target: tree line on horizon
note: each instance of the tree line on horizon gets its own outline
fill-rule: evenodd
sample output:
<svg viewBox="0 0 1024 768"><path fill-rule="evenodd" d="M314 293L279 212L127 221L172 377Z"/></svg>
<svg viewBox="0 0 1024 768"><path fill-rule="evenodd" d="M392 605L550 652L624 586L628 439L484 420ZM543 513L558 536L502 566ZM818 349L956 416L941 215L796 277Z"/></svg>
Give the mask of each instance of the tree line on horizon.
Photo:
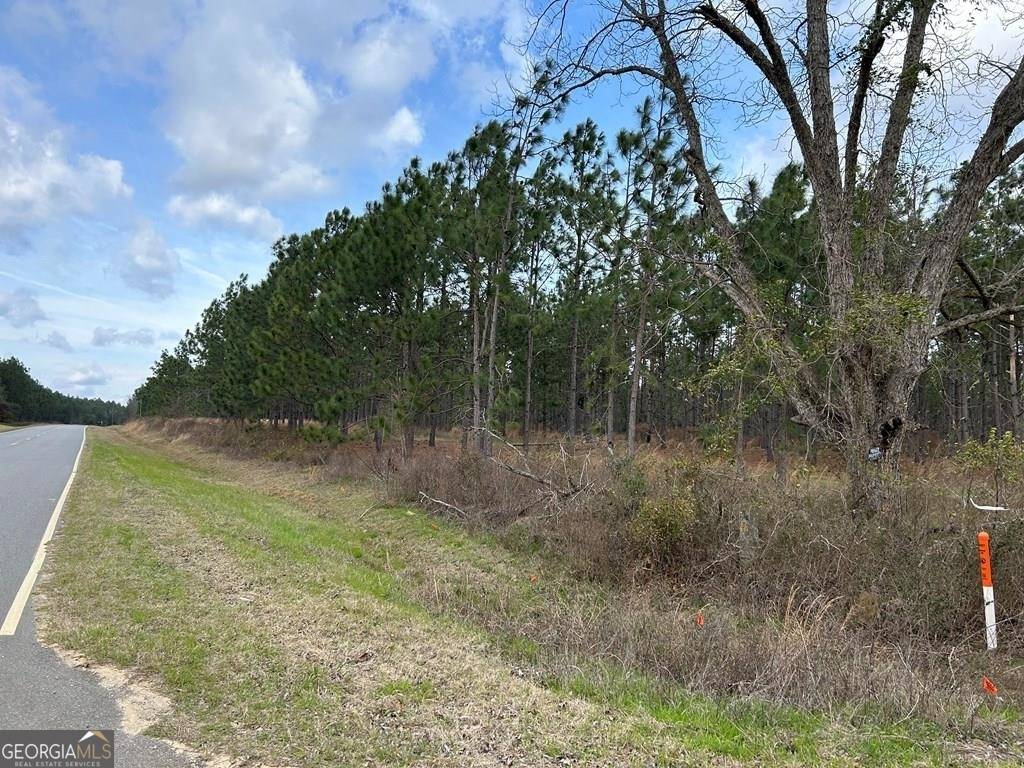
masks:
<svg viewBox="0 0 1024 768"><path fill-rule="evenodd" d="M163 352L130 406L142 416L197 416L268 420L300 429L314 440L372 439L379 451L393 437L412 454L418 429L432 446L438 434L457 430L466 449L488 454L495 436L510 437L527 453L544 432L598 441L615 453L632 455L641 441L662 444L671 437L697 440L708 449L739 453L754 440L772 459L780 446L804 451L836 440L793 408L786 373L773 363L774 350L722 288L700 268L722 248L687 163L671 97L664 92L641 102L633 125L609 137L590 119L559 135L549 135L559 110L519 100L509 119L479 126L461 149L429 167L416 159L361 212L331 211L322 227L277 241L266 277L252 282L244 274L213 301L175 349ZM1024 435L1020 391L1020 316L983 313L993 299L982 290L1019 271L1024 243L1024 175L1018 166L985 191L940 309L943 317L960 317L982 309L980 319L935 336L908 405L905 433L919 451L1008 431ZM884 349L886 337L928 310L907 294L861 295L840 328L830 321L819 203L803 165L793 163L781 169L767 189L751 180L728 214L744 261L754 275L761 301L780 317L800 353L825 378L837 338L868 339ZM951 187L907 176L897 187L887 226L901 238L916 242L927 235ZM857 198L855 215L868 216L867 199Z"/></svg>
<svg viewBox="0 0 1024 768"><path fill-rule="evenodd" d="M128 408L120 403L100 399L71 396L45 387L32 377L27 367L15 357L0 360L0 423L38 422L79 424L103 426L122 423L127 419Z"/></svg>

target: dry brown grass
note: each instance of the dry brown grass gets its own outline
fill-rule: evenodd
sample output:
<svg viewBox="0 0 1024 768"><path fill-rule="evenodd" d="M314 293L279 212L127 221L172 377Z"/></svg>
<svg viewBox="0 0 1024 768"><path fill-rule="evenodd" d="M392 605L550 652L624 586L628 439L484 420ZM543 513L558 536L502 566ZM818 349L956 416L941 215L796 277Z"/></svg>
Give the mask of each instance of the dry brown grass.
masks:
<svg viewBox="0 0 1024 768"><path fill-rule="evenodd" d="M1024 638L1019 618L1024 612L1024 525L1005 514L998 520L961 502L961 479L946 459L909 467L898 510L857 525L848 514L841 478L830 471L797 463L781 478L770 467L753 465L740 472L727 464L704 461L693 450L647 451L634 463L609 460L602 452L546 450L524 463L514 450L498 445L497 460L540 477L540 481L515 473L496 462L448 450L418 450L408 462L392 451L378 456L364 446L312 447L292 435L199 422L173 422L131 427L244 455L282 458L299 466L317 464L327 476L374 476L390 501L418 502L474 531L489 531L515 551L537 552L595 584L592 600L562 599L523 602L510 582L503 598L475 599L465 573L435 573L421 596L437 610L458 614L497 631L536 642L565 667L586 656L653 673L702 693L738 695L890 721L921 716L963 737L976 736L1007 749L1021 739L1015 712L1024 691L1024 674L1014 660ZM973 535L983 523L993 530L1002 650L995 656L984 654ZM1000 701L988 700L978 684L983 673L999 681ZM1010 500L1024 500L1024 489L1014 489Z"/></svg>
<svg viewBox="0 0 1024 768"><path fill-rule="evenodd" d="M365 499L310 479L301 469L273 470L262 463L202 456L202 468L194 466L199 452L185 439L151 451L114 433L94 433L49 565L42 619L45 637L96 660L128 669L173 700L151 733L196 747L205 755L228 753L237 765L360 766L412 765L441 768L535 766L737 765L737 761L693 747L647 713L609 707L551 689L521 667L503 658L471 627L425 611L405 596L403 578L414 575L393 559L411 559L403 544L432 548L433 560L443 560L445 540L428 537L395 538L392 534L417 521L396 510L374 510L369 519L357 511ZM461 540L448 565L454 570L474 569Z"/></svg>

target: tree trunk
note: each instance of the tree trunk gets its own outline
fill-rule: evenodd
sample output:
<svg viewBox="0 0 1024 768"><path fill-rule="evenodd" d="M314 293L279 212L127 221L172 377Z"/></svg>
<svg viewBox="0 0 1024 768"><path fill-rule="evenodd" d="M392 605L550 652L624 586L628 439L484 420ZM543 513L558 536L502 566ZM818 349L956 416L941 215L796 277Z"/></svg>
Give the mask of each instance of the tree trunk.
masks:
<svg viewBox="0 0 1024 768"><path fill-rule="evenodd" d="M415 424L410 420L405 426L404 431L403 454L403 458L407 459L412 456L414 448Z"/></svg>
<svg viewBox="0 0 1024 768"><path fill-rule="evenodd" d="M530 443L530 430L532 402L532 380L534 337L531 311L531 324L527 333L527 348L526 352L522 435L522 449L525 455L529 455Z"/></svg>
<svg viewBox="0 0 1024 768"><path fill-rule="evenodd" d="M482 426L482 401L480 355L481 337L478 288L474 280L471 285L470 292L470 307L472 327L472 443L478 447Z"/></svg>
<svg viewBox="0 0 1024 768"><path fill-rule="evenodd" d="M995 428L997 434L1001 435L1004 428L1002 414L1000 390L1000 381L1002 376L1000 360L998 332L999 324L994 321L991 328L990 345L990 362L989 373L992 404L992 419L991 426Z"/></svg>
<svg viewBox="0 0 1024 768"><path fill-rule="evenodd" d="M745 438L744 425L745 420L742 413L743 393L743 381L741 373L736 386L735 395L734 410L737 421L735 444L735 455L734 459L737 470L742 470L745 464L744 459Z"/></svg>
<svg viewBox="0 0 1024 768"><path fill-rule="evenodd" d="M877 399L874 391L861 391L854 395L858 410L847 416L847 437L844 450L850 482L851 510L857 519L869 518L884 509L895 509L901 501L898 495L899 463L905 438L909 396L896 400Z"/></svg>
<svg viewBox="0 0 1024 768"><path fill-rule="evenodd" d="M900 501L897 494L899 477L899 451L891 451L876 461L870 461L867 457L850 447L847 451L847 468L849 476L851 499L851 511L855 519L861 520L870 518L880 511L897 507Z"/></svg>
<svg viewBox="0 0 1024 768"><path fill-rule="evenodd" d="M538 241L531 250L530 255L528 293L528 307L527 348L526 352L522 434L522 448L525 456L529 454L531 433L532 409L532 398L534 343L534 329L536 302L539 274L540 246Z"/></svg>
<svg viewBox="0 0 1024 768"><path fill-rule="evenodd" d="M578 368L578 349L579 317L574 307L570 346L570 375L568 405L568 417L567 432L570 440L575 438L577 430Z"/></svg>
<svg viewBox="0 0 1024 768"><path fill-rule="evenodd" d="M639 400L640 368L644 357L643 352L645 341L645 332L646 316L649 291L644 294L640 309L634 341L633 362L631 374L627 432L627 452L630 457L636 454L636 437L637 415Z"/></svg>
<svg viewBox="0 0 1024 768"><path fill-rule="evenodd" d="M437 341L436 352L438 359L443 358L444 345L448 338L448 332L446 314L448 307L448 273L444 270L441 279L439 306L442 312L441 331ZM442 385L439 383L434 392L434 401L431 406L429 439L428 443L430 447L435 447L437 428L440 416L438 409L443 397Z"/></svg>
<svg viewBox="0 0 1024 768"><path fill-rule="evenodd" d="M403 415L405 419L403 449L403 459L409 459L412 455L414 448L415 425L416 415L413 407L414 401L412 390L417 386L413 382L418 373L417 359L418 353L415 340L411 335L405 345L404 353L405 359L405 396L408 401L406 411Z"/></svg>
<svg viewBox="0 0 1024 768"><path fill-rule="evenodd" d="M1010 314L1008 329L1008 348L1009 365L1008 369L1010 398L1012 413L1011 421L1013 432L1016 438L1021 439L1024 435L1024 414L1021 403L1019 369L1018 346L1018 334L1014 314Z"/></svg>
<svg viewBox="0 0 1024 768"><path fill-rule="evenodd" d="M790 406L788 400L778 405L776 412L777 418L775 430L772 436L772 443L774 452L775 476L779 482L785 484L788 478L788 465L787 456L788 442L785 438L784 428L789 424L790 412Z"/></svg>
<svg viewBox="0 0 1024 768"><path fill-rule="evenodd" d="M607 397L606 406L606 445L609 451L613 451L614 443L615 421L615 404L616 382L618 375L617 367L618 357L619 307L618 298L614 299L612 309L612 319L609 348L607 359L608 368L606 378ZM618 270L617 261L613 263L612 270Z"/></svg>
<svg viewBox="0 0 1024 768"><path fill-rule="evenodd" d="M615 391L609 380L606 395L606 444L610 451L614 445L614 409Z"/></svg>
<svg viewBox="0 0 1024 768"><path fill-rule="evenodd" d="M490 419L493 419L493 412L496 396L497 371L496 364L496 349L500 294L500 278L504 268L504 254L499 262L494 279L492 283L493 297L491 311L488 346L488 380L486 409ZM481 455L491 455L492 441L489 432L481 432Z"/></svg>
<svg viewBox="0 0 1024 768"><path fill-rule="evenodd" d="M970 436L969 409L969 384L967 372L961 361L958 379L958 398L957 405L958 409L957 422L957 439L959 444L962 445L966 443Z"/></svg>
<svg viewBox="0 0 1024 768"><path fill-rule="evenodd" d="M668 342L667 333L661 336L659 364L659 395L660 429L658 430L659 448L666 448L669 422L668 372L667 358L668 354Z"/></svg>

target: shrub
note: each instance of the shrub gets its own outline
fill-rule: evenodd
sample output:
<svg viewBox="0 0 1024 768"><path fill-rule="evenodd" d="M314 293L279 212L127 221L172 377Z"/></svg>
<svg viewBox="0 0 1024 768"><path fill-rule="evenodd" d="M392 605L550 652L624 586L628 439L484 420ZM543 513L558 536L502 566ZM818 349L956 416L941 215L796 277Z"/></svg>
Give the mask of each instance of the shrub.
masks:
<svg viewBox="0 0 1024 768"><path fill-rule="evenodd" d="M697 506L693 492L695 469L685 462L677 461L655 472L651 480L646 477L635 461L617 473L617 495L626 505L629 512L628 533L635 550L652 565L661 569L668 568L685 554L687 541L691 538L692 528L697 518Z"/></svg>
<svg viewBox="0 0 1024 768"><path fill-rule="evenodd" d="M535 450L526 466L512 448L497 445L494 460L470 452L418 449L408 460L352 441L332 449L325 470L342 465L379 481L392 501L416 502L470 529L489 531L511 548L525 549L590 582L587 600L560 591L516 609L514 578L507 584L510 599L498 603L466 601L466 583L441 565L421 597L441 611L471 613L485 625L550 649L554 659L600 658L657 674L709 694L739 694L807 706L880 712L893 719L917 714L970 729L978 725L969 718L980 702L979 674L991 674L1005 692L1024 689L1024 673L1002 657L1019 656L1024 636L1024 522L962 504L950 475L951 462L940 462L906 473L900 504L861 524L851 517L841 475L802 465L787 476L773 477L771 468L751 466L742 472L726 462L675 452L648 451L631 460L607 459L601 451ZM311 462L324 453L285 429L195 421L152 423L164 436L250 455L284 454ZM999 482L1007 498L1020 491L1019 444L1002 438L966 447L956 464L981 478ZM975 534L984 525L992 534L1001 653L985 655ZM707 623L694 623L698 607ZM508 470L524 467L534 478Z"/></svg>
<svg viewBox="0 0 1024 768"><path fill-rule="evenodd" d="M304 425L298 429L299 436L310 443L336 445L346 441L347 437L337 425L313 423Z"/></svg>
<svg viewBox="0 0 1024 768"><path fill-rule="evenodd" d="M997 505L1003 501L1007 485L1019 484L1024 478L1024 442L1017 441L1011 432L1005 432L1002 437L998 436L995 428L991 428L987 441L981 442L972 439L966 442L957 453L955 460L968 476L968 494L977 475L990 481Z"/></svg>
<svg viewBox="0 0 1024 768"><path fill-rule="evenodd" d="M682 492L664 499L647 499L642 502L639 511L630 524L629 531L632 539L641 551L645 552L655 564L665 565L675 560L685 542L688 529L695 517L695 505L689 492Z"/></svg>

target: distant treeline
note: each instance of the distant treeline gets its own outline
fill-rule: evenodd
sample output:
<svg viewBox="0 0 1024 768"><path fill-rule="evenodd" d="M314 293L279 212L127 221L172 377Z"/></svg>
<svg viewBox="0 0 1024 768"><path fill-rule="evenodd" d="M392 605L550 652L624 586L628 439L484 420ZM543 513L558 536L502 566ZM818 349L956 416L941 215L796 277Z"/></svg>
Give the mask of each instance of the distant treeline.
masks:
<svg viewBox="0 0 1024 768"><path fill-rule="evenodd" d="M48 422L99 425L106 425L125 422L128 408L118 403L94 398L84 398L71 396L46 388L33 378L24 364L15 357L0 360L0 422Z"/></svg>
<svg viewBox="0 0 1024 768"><path fill-rule="evenodd" d="M807 451L820 440L846 445L832 433L799 420L786 391L792 380L770 358L778 339L749 324L721 288L698 269L721 258L720 241L703 216L667 103L647 99L638 110L636 126L609 139L589 119L557 140L542 140L514 123L485 125L445 162L425 167L415 160L360 213L332 211L321 228L278 241L266 277L234 281L174 350L163 352L132 404L145 416L207 416L282 422L328 439L396 437L412 452L414 431L461 430L467 445L487 453L493 433L516 436L524 451L541 431L597 439L631 455L639 443L696 438L712 450L743 450L753 439L772 461L776 444ZM764 191L751 182L730 217L735 246L792 344L803 374L829 382L838 344L895 344L907 320L925 311L917 298L901 293L859 295L856 313L839 325L831 318L816 201L803 166L789 164ZM914 449L1010 429L1022 435L1018 320L990 313L935 338L906 410ZM1017 171L984 195L977 224L961 250L979 284L999 284L1021 267L1022 175ZM968 315L981 306L966 271L951 275L942 317ZM909 204L891 215L908 239L924 236L919 211Z"/></svg>

